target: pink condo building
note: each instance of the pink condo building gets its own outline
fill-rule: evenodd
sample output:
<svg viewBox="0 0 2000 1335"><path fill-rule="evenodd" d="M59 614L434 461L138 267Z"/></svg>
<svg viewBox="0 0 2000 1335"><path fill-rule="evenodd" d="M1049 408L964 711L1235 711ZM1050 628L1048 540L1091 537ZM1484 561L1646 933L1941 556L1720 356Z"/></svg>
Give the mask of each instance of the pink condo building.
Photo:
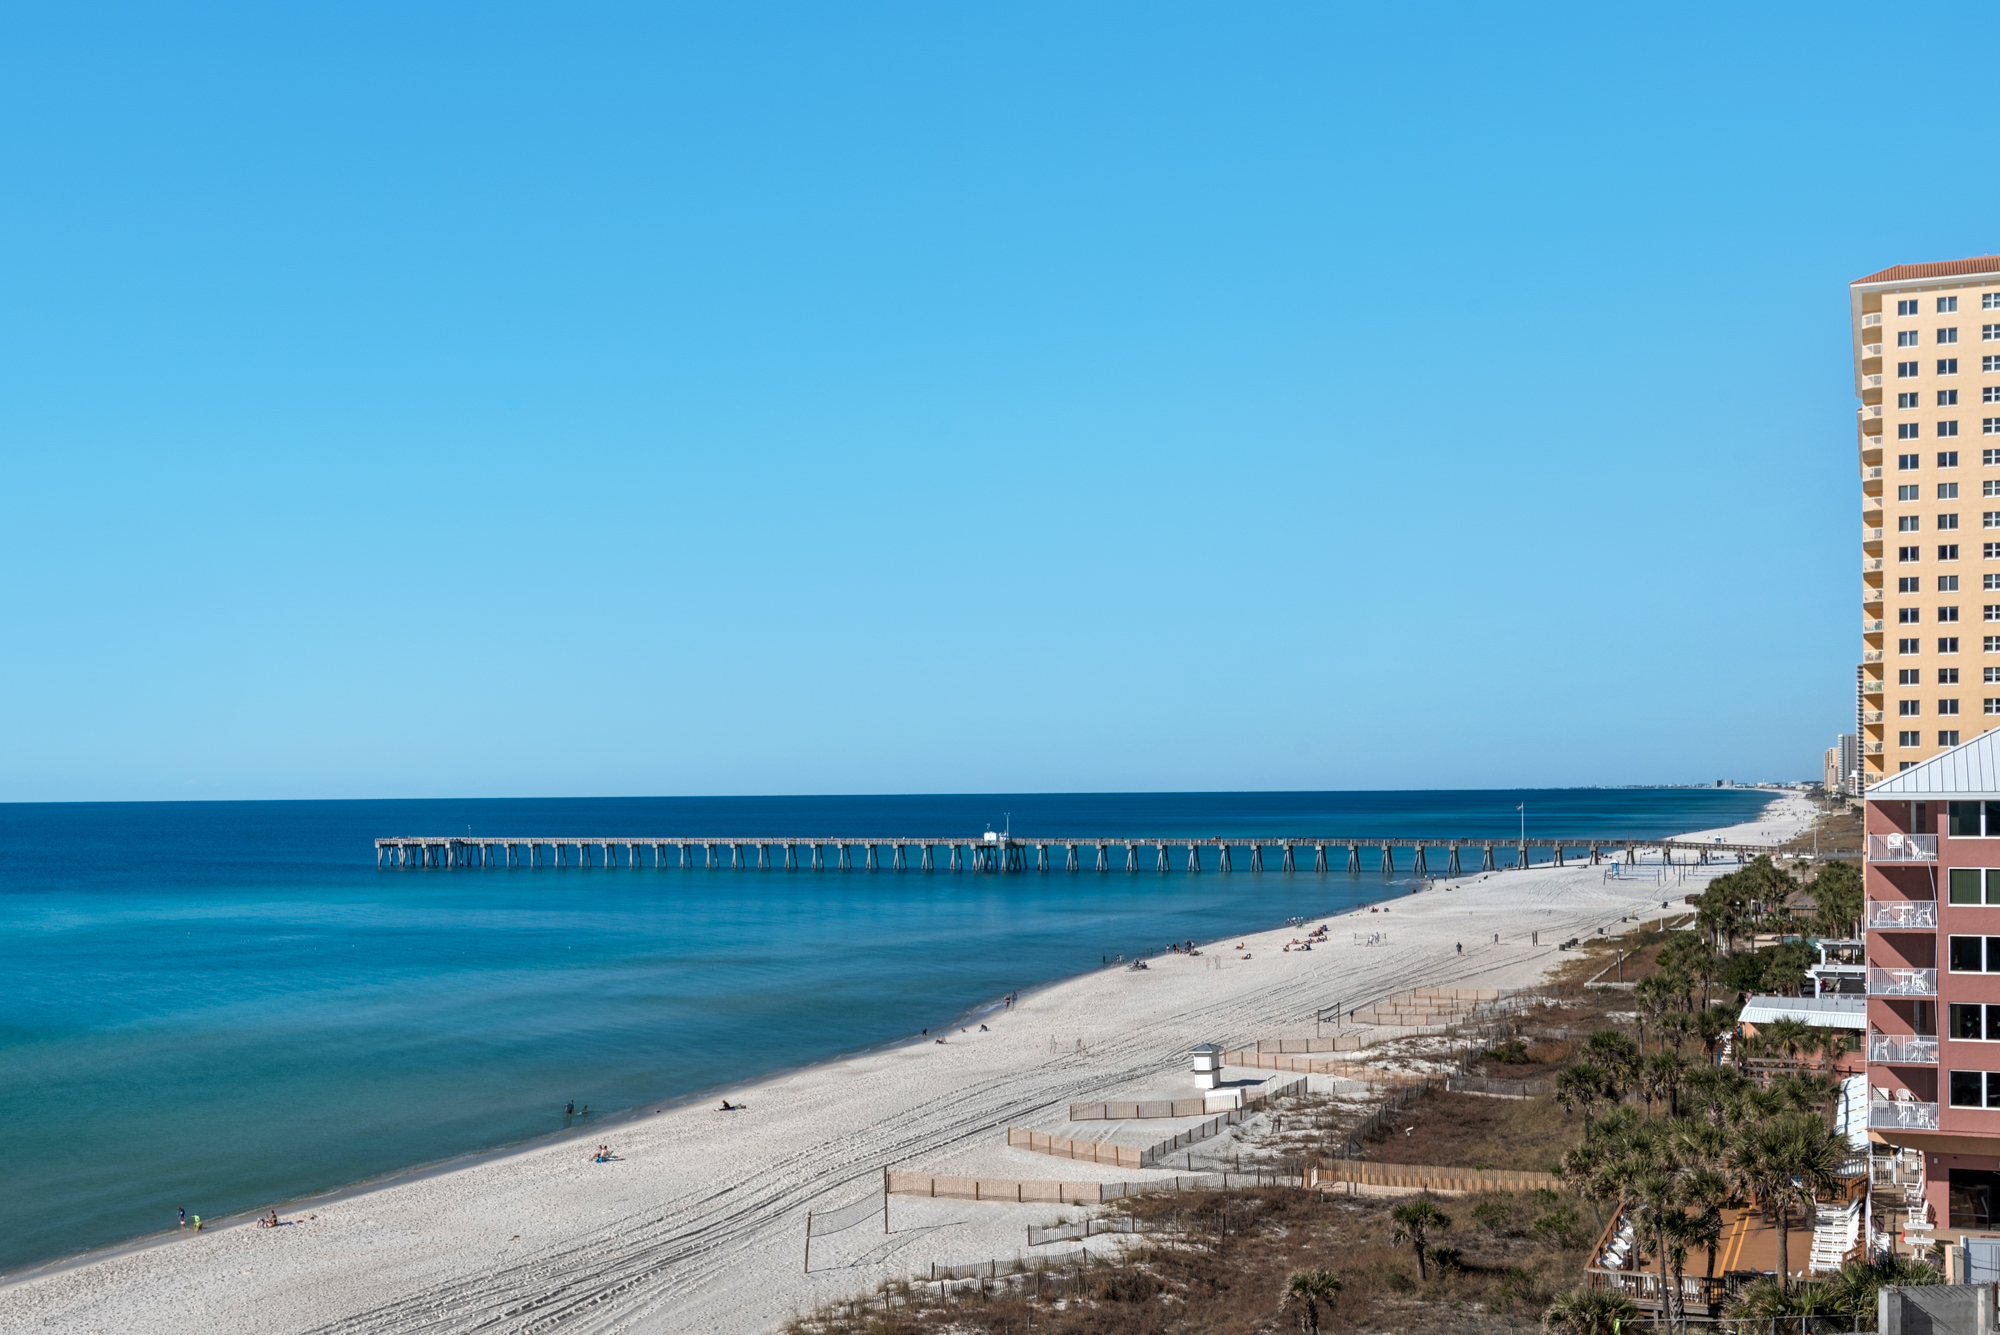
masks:
<svg viewBox="0 0 2000 1335"><path fill-rule="evenodd" d="M1867 1068L1872 1191L1871 1228L1877 1246L1892 1242L1900 1251L1944 1241L1975 1270L2000 1263L2000 730L1945 751L1869 786L1866 796L1866 906Z"/></svg>

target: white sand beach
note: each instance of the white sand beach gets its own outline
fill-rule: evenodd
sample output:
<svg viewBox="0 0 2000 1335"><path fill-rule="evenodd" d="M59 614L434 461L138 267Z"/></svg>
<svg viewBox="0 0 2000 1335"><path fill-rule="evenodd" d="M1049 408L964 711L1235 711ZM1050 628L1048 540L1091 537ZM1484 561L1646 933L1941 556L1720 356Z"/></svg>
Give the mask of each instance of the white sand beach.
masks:
<svg viewBox="0 0 2000 1335"><path fill-rule="evenodd" d="M1007 1125L1054 1126L1068 1103L1136 1089L1192 1095L1186 1052L1193 1044L1312 1034L1317 1008L1357 1005L1416 986L1528 987L1561 959L1555 944L1571 936L1617 931L1705 884L1705 874L1667 889L1578 866L1467 876L1329 920L1330 940L1308 954L1281 950L1299 931L1279 928L1208 945L1201 957L1159 957L1142 973L1114 967L1023 995L1016 1006L984 1018L988 1028L813 1067L727 1092L747 1110L723 1114L711 1102L668 1110L460 1167L279 1213L293 1223L274 1230L241 1223L126 1248L22 1278L0 1290L0 1329L71 1333L193 1328L212 1333L527 1330L766 1333L820 1300L853 1294L940 1262L1014 1254L1024 1225L1068 1213L1053 1207L891 1197L889 1233L869 1224L814 1242L813 1273L802 1273L805 1211L845 1205L878 1188L885 1168L1024 1179L1135 1180L1147 1173L1060 1161L1004 1145ZM1788 794L1752 824L1695 836L1777 844L1811 821L1812 803ZM1386 946L1351 945L1354 931L1386 932ZM611 1142L613 1162L590 1162L598 1142ZM1255 878L1235 873L1250 896Z"/></svg>

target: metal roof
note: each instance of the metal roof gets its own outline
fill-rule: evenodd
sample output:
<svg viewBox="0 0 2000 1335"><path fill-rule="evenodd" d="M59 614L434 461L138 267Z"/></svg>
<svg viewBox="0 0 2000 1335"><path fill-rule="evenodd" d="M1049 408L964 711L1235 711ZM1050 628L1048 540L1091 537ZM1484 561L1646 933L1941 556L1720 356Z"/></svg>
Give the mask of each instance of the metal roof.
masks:
<svg viewBox="0 0 2000 1335"><path fill-rule="evenodd" d="M1769 1024L1784 1018L1792 1018L1814 1027L1864 1030L1867 1026L1867 998L1861 996L1789 997L1759 995L1747 998L1739 1017L1739 1021L1755 1024Z"/></svg>
<svg viewBox="0 0 2000 1335"><path fill-rule="evenodd" d="M2000 799L2000 730L1989 731L1868 787L1865 796L1869 801L1943 796Z"/></svg>

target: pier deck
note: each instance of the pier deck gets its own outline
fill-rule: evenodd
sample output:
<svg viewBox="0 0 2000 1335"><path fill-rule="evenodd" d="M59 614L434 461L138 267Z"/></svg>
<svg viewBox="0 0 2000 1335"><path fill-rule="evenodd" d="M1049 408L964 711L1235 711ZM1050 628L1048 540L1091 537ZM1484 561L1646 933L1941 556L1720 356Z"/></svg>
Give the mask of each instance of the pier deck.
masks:
<svg viewBox="0 0 2000 1335"><path fill-rule="evenodd" d="M990 834L975 836L394 836L375 839L378 868L644 867L662 868L748 869L770 869L1016 872L1141 870L1143 849L1156 872L1176 869L1170 850L1183 850L1180 869L1234 871L1239 849L1249 872L1263 872L1268 849L1282 871L1296 871L1309 851L1314 871L1326 872L1343 852L1346 871L1360 872L1363 850L1379 851L1379 869L1386 875L1397 872L1396 853L1404 852L1409 873L1429 876L1433 854L1443 855L1442 876L1462 876L1473 852L1479 855L1478 872L1531 866L1540 852L1546 865L1562 866L1571 854L1595 864L1610 856L1635 865L1642 850L1655 850L1671 863L1707 863L1718 855L1743 856L1773 851L1768 845L1677 840L1596 838L1460 839L1417 836L1301 837L1197 836L1028 837Z"/></svg>

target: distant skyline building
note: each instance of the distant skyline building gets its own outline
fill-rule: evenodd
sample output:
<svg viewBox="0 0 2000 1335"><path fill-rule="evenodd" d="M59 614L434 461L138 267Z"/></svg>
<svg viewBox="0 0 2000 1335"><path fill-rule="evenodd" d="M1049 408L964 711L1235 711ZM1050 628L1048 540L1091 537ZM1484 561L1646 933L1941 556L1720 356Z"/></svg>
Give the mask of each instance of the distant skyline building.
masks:
<svg viewBox="0 0 2000 1335"><path fill-rule="evenodd" d="M1828 796L1847 796L1855 792L1859 754L1856 734L1842 734L1837 738L1836 745L1825 751L1822 786Z"/></svg>
<svg viewBox="0 0 2000 1335"><path fill-rule="evenodd" d="M1893 266L1850 283L1863 507L1863 647L1857 712L1862 782L1871 785L2000 724L2000 255L1944 262Z"/></svg>

